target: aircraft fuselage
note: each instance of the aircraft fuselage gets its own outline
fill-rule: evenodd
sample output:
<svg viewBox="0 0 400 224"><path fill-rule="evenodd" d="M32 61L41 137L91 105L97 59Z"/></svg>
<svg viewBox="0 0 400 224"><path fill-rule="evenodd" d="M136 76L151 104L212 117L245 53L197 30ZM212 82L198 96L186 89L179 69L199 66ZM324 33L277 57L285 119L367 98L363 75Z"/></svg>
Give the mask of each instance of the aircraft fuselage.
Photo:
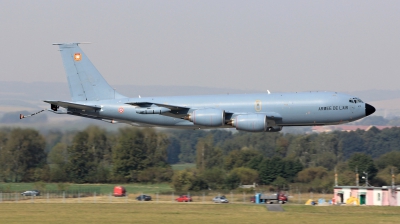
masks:
<svg viewBox="0 0 400 224"><path fill-rule="evenodd" d="M161 114L138 114L136 111L137 106L128 105L129 102L150 102L168 104L191 108L188 112L190 113L197 109L214 108L219 108L228 112L233 112L231 118L239 114L256 113L267 113L272 112L280 114L282 119L276 121L276 125L281 126L297 126L320 125L326 125L346 123L365 117L367 112L365 103L361 102L348 102L355 97L349 95L335 92L300 92L297 93L246 94L187 96L159 97L133 98L124 98L116 100L86 101L81 103L100 106L102 110L88 112L87 115L99 117L106 119L128 123L141 123L158 126L177 127L185 127L200 128L191 122L180 118L168 117ZM225 125L227 129L233 126Z"/></svg>

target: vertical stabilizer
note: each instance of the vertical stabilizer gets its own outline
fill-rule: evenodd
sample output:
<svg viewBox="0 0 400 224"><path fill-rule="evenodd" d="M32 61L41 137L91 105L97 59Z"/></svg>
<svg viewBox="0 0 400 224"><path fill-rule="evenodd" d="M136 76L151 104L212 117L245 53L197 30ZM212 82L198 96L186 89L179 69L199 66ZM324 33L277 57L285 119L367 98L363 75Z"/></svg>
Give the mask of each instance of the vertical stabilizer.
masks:
<svg viewBox="0 0 400 224"><path fill-rule="evenodd" d="M92 101L99 100L112 99L125 98L124 96L118 93L111 87L94 66L89 59L81 49L78 45L80 43L58 43L53 45L59 45L60 50L68 81L72 101Z"/></svg>

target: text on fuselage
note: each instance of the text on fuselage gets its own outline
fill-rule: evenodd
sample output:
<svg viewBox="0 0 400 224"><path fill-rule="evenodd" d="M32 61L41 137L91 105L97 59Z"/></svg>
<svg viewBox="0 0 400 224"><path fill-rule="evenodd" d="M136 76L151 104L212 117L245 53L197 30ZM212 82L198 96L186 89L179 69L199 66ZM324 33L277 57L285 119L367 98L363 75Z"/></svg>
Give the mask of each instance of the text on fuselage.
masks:
<svg viewBox="0 0 400 224"><path fill-rule="evenodd" d="M326 107L319 107L319 110L348 110L348 106L328 106Z"/></svg>

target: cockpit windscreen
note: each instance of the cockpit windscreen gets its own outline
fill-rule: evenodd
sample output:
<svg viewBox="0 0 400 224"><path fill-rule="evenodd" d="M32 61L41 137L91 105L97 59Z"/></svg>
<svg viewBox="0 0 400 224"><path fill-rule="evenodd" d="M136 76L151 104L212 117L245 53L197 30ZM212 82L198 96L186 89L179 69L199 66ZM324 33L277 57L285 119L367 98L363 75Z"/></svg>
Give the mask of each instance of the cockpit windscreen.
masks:
<svg viewBox="0 0 400 224"><path fill-rule="evenodd" d="M350 101L348 102L353 103L364 103L361 99L357 98L352 98L348 100Z"/></svg>

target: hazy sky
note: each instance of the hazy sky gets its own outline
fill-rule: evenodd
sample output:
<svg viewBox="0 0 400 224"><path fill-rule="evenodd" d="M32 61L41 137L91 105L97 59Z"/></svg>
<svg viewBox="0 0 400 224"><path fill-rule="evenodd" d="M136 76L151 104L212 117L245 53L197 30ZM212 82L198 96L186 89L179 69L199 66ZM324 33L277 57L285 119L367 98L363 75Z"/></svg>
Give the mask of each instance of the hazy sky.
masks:
<svg viewBox="0 0 400 224"><path fill-rule="evenodd" d="M57 47L50 44L57 42L93 42L81 47L110 84L161 85L219 87L250 90L292 91L325 90L347 91L376 89L400 89L400 1L280 1L187 1L84 1L10 1L0 0L0 34L1 46L0 63L0 81L27 81L66 82L65 74Z"/></svg>

